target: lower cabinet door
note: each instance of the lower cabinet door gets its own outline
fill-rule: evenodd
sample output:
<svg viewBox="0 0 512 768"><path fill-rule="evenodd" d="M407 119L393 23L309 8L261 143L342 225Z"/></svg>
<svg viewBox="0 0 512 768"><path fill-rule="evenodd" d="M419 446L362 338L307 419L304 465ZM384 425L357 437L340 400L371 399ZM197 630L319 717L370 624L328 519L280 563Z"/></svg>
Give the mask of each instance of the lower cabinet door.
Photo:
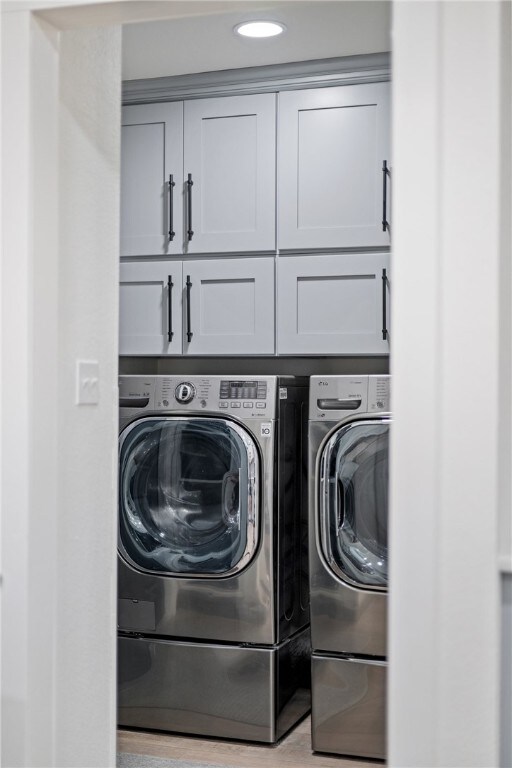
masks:
<svg viewBox="0 0 512 768"><path fill-rule="evenodd" d="M121 263L120 272L120 324L119 355L173 355L182 353L182 261L149 262L146 258L145 262L131 262Z"/></svg>
<svg viewBox="0 0 512 768"><path fill-rule="evenodd" d="M235 258L230 259L213 259L183 262L184 301L183 306L183 351L189 355L272 355L275 349L274 292L274 258Z"/></svg>
<svg viewBox="0 0 512 768"><path fill-rule="evenodd" d="M372 355L389 353L389 342L384 314L386 310L386 276L389 272L389 253L360 253L356 254L314 255L292 257L284 256L278 258L277 269L278 291L277 303L278 353L300 355Z"/></svg>

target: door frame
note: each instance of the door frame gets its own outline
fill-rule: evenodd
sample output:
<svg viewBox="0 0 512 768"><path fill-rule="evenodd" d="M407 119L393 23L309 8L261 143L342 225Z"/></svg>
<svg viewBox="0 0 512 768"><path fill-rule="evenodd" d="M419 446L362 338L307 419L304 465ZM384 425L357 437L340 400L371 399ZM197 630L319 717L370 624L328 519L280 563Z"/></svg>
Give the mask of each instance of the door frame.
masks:
<svg viewBox="0 0 512 768"><path fill-rule="evenodd" d="M397 766L498 765L500 577L510 578L511 373L510 186L510 5L492 2L395 2L393 26L394 170L393 318L394 326L392 365L394 426L391 449L391 563L389 763ZM3 760L9 765L100 766L115 764L115 586L116 384L119 167L116 160L120 99L120 29L116 24L148 18L153 4L68 0L67 6L33 13L37 2L3 8L3 131L2 388ZM100 406L75 406L75 360L100 361ZM466 424L477 413L470 436L487 449L476 458ZM421 444L417 440L418 404L424 415ZM100 100L93 109L84 109L93 92ZM206 4L198 3L194 12L207 12ZM468 566L479 551L478 568ZM419 552L423 568L414 567Z"/></svg>

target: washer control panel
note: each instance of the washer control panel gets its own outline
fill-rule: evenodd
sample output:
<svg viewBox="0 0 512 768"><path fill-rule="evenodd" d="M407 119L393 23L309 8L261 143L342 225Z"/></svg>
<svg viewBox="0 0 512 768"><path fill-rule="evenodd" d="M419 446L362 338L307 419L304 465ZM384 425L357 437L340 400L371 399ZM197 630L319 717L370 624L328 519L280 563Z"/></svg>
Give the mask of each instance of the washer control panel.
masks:
<svg viewBox="0 0 512 768"><path fill-rule="evenodd" d="M193 376L173 376L160 375L151 377L133 376L120 376L120 392L139 395L133 399L133 408L138 410L223 413L241 419L249 418L270 419L275 418L276 409L277 385L276 377L269 376L257 379L253 377ZM140 397L144 394L144 402ZM135 413L131 411L132 418Z"/></svg>

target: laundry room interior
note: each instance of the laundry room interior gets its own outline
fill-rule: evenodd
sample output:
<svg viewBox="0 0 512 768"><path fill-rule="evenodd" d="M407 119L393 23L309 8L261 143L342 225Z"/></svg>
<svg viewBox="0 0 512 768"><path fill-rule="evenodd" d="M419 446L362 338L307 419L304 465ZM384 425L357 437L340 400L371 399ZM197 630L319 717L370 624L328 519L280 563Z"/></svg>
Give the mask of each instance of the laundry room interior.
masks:
<svg viewBox="0 0 512 768"><path fill-rule="evenodd" d="M331 765L333 754L385 760L387 534L390 316L391 183L390 4L295 3L274 7L269 15L249 8L208 18L125 26L123 33L123 99L121 139L120 396L118 671L119 764L135 749L147 749L153 733L162 758L173 752L175 734L189 735L188 754L201 756L200 738L237 740L239 756L266 743L286 749L298 727L304 754L294 751L301 765ZM315 468L327 440L332 480L316 480ZM242 25L270 23L272 37L246 37ZM323 528L338 531L318 557L312 544ZM334 494L319 511L314 483L327 482ZM334 507L336 520L321 521ZM201 746L206 759L213 744Z"/></svg>
<svg viewBox="0 0 512 768"><path fill-rule="evenodd" d="M4 498L19 501L19 516L5 521L3 617L4 764L138 768L360 768L377 765L510 767L512 594L508 475L512 451L505 424L512 421L512 402L504 405L512 378L508 267L511 184L503 169L512 165L510 76L512 24L507 4L353 0L65 2L9 13L6 68L29 50L28 77L8 94L13 120L25 117L33 132L19 135L36 161L28 177L47 183L25 186L11 155L4 164L14 192L36 195L37 206L25 205L41 253L7 222L22 259L5 267L4 309L18 335L3 356L5 370L20 370L20 381L5 381L4 403L21 393L32 420L5 409L6 441L16 466L6 481ZM19 568L14 545L24 536L48 553L37 585L29 553L17 592L10 585ZM464 416L489 389L501 402L472 428L471 446ZM477 347L490 377L459 385ZM489 222L488 235L461 232L477 213ZM468 71L480 87L480 120L465 85ZM466 173L467 147L475 149L478 170ZM485 248L489 261L476 279L477 256ZM478 546L481 571L464 567ZM487 319L465 325L478 303ZM477 206L470 193L473 180L484 190ZM37 662L24 674L37 635ZM484 51L477 67L473 60L476 38ZM486 503L490 525L478 525ZM45 709L43 689L55 704Z"/></svg>

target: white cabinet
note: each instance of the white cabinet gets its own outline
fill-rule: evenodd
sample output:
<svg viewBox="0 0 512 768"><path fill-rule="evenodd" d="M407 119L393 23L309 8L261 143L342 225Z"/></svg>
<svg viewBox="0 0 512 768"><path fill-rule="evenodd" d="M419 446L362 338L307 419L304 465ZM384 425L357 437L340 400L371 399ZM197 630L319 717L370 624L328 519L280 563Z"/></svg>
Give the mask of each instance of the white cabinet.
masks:
<svg viewBox="0 0 512 768"><path fill-rule="evenodd" d="M122 262L120 270L120 328L119 351L121 355L173 355L182 353L182 261L172 261L152 262L148 260L143 262Z"/></svg>
<svg viewBox="0 0 512 768"><path fill-rule="evenodd" d="M172 103L129 106L123 108L121 138L121 181L120 246L121 256L154 256L181 253L183 242L183 204L183 103Z"/></svg>
<svg viewBox="0 0 512 768"><path fill-rule="evenodd" d="M383 317L386 287L383 270L389 270L389 255L385 253L360 253L352 254L301 256L283 256L278 259L277 270L277 301L278 353L300 355L361 355L387 354L390 349Z"/></svg>
<svg viewBox="0 0 512 768"><path fill-rule="evenodd" d="M274 354L274 260L270 258L252 258L248 259L220 259L183 262L183 276L186 289L184 319L184 353L191 355L215 354L230 355Z"/></svg>
<svg viewBox="0 0 512 768"><path fill-rule="evenodd" d="M182 261L144 262L121 263L120 314L120 355L273 355L275 350L274 331L274 258L235 258Z"/></svg>
<svg viewBox="0 0 512 768"><path fill-rule="evenodd" d="M279 96L278 161L278 248L283 249L310 249L376 247L389 246L389 236L383 223L383 161L390 162L390 86L385 82L283 92Z"/></svg>
<svg viewBox="0 0 512 768"><path fill-rule="evenodd" d="M390 84L381 82L212 98L131 106L123 108L121 175L121 257L131 257L121 263L120 312L120 354L125 355L303 355L377 355L389 353L390 317L389 247L391 238Z"/></svg>
<svg viewBox="0 0 512 768"><path fill-rule="evenodd" d="M189 253L213 253L275 250L275 194L276 94L258 94L167 103L129 106L123 108L121 155L121 256L156 256Z"/></svg>
<svg viewBox="0 0 512 768"><path fill-rule="evenodd" d="M254 251L269 251L275 249L275 166L276 94L261 94L194 100L184 103L184 181L186 193L186 227L187 253Z"/></svg>

